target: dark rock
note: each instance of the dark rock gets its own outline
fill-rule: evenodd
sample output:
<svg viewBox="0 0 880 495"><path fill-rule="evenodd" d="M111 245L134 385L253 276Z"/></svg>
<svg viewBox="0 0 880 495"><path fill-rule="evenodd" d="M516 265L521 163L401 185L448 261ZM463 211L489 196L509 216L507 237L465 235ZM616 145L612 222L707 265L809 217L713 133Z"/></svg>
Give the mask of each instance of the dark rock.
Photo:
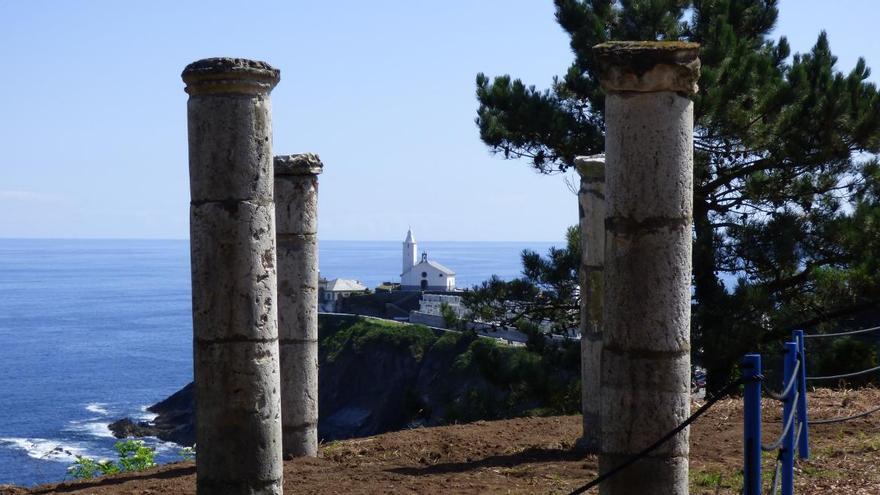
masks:
<svg viewBox="0 0 880 495"><path fill-rule="evenodd" d="M148 408L148 411L158 415L153 422L134 422L129 417L110 424L110 428L116 438L153 436L165 441L173 442L185 446L192 446L195 442L195 406L194 385L191 383L164 400Z"/></svg>
<svg viewBox="0 0 880 495"><path fill-rule="evenodd" d="M415 353L406 339L369 339L356 344L348 341L335 348L333 359L328 359L328 348L322 344L319 355L319 414L318 437L325 442L348 438L367 436L412 427L508 417L526 414L531 410L546 405L533 394L511 394L513 390L524 389L524 383L506 383L472 363L466 367L456 366L456 361L465 354L478 336L462 335L457 339L427 347L423 353ZM190 384L147 410L158 415L151 423L122 420L112 424L111 429L117 437L134 436L152 436L189 447L195 443L195 408L194 385ZM361 320L353 316L321 315L321 341ZM578 375L576 366L564 374L557 371L546 377L557 382L575 381ZM527 352L523 347L518 352Z"/></svg>
<svg viewBox="0 0 880 495"><path fill-rule="evenodd" d="M115 437L120 438L134 437L155 436L155 429L149 422L140 422L136 423L129 418L125 418L112 423L108 427L113 433Z"/></svg>

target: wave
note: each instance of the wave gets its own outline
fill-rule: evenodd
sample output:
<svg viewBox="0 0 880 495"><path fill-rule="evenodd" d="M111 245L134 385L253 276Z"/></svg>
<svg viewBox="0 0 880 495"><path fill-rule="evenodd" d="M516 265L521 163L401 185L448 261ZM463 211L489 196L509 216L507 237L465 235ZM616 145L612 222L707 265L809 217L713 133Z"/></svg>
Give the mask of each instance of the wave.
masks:
<svg viewBox="0 0 880 495"><path fill-rule="evenodd" d="M68 431L83 433L91 436L105 438L115 438L112 432L109 428L109 422L93 422L71 421L65 430Z"/></svg>
<svg viewBox="0 0 880 495"><path fill-rule="evenodd" d="M63 443L59 441L39 438L0 438L0 444L6 444L16 449L25 451L30 458L41 460L46 460L70 463L76 460L76 456L82 456L87 454L86 449L79 444Z"/></svg>
<svg viewBox="0 0 880 495"><path fill-rule="evenodd" d="M106 409L107 403L93 402L95 403L90 403L86 405L85 409L93 413L105 415L109 415L109 411Z"/></svg>
<svg viewBox="0 0 880 495"><path fill-rule="evenodd" d="M145 405L140 408L141 413L135 416L137 420L150 422L154 421L158 414L150 412L146 409L150 406Z"/></svg>

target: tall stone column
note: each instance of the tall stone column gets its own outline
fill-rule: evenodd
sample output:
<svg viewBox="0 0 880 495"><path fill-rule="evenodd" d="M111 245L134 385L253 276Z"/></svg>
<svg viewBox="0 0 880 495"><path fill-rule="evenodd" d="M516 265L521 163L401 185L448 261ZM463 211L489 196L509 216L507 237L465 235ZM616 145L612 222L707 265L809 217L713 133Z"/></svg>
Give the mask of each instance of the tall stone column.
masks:
<svg viewBox="0 0 880 495"><path fill-rule="evenodd" d="M693 104L690 97L696 92L700 65L697 44L681 42L609 42L592 49L600 68L600 81L606 93L606 204L605 299L602 360L602 440L599 469L605 472L647 446L688 418L690 401L690 334L693 161ZM650 455L601 485L601 494L686 494L688 490L688 433L686 429Z"/></svg>
<svg viewBox="0 0 880 495"><path fill-rule="evenodd" d="M197 408L197 490L199 494L282 494L281 415L276 298L275 208L273 194L271 111L269 93L279 80L279 71L264 63L240 59L216 58L197 61L187 66L182 75L188 95L188 120L191 199L190 214L195 385Z"/></svg>
<svg viewBox="0 0 880 495"><path fill-rule="evenodd" d="M581 367L583 434L578 445L588 452L598 452L601 438L601 394L600 389L603 309L605 229L605 203L604 186L605 180L604 155L576 157L575 164L581 179L578 196L581 240L581 263L579 272L580 292Z"/></svg>
<svg viewBox="0 0 880 495"><path fill-rule="evenodd" d="M324 168L318 156L313 154L275 156L275 182L276 222L278 246L278 297L283 437L283 452L286 457L317 456L318 386L318 332L317 323L318 284L317 213L318 176Z"/></svg>

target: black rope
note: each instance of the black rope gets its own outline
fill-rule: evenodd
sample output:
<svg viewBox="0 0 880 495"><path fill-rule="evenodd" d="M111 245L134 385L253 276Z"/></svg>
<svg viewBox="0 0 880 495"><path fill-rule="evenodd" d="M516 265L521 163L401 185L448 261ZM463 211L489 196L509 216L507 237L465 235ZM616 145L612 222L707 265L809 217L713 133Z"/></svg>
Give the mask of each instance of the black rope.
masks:
<svg viewBox="0 0 880 495"><path fill-rule="evenodd" d="M863 375L871 373L880 370L880 366L875 367L855 372L836 375L820 376L807 376L805 380L821 380L840 379Z"/></svg>
<svg viewBox="0 0 880 495"><path fill-rule="evenodd" d="M760 448L764 451L772 451L780 448L786 436L792 427L797 411L797 407L792 407L787 420L786 421L783 431L778 439L773 443L769 445L762 444ZM796 392L792 401L796 403L799 396L799 392Z"/></svg>
<svg viewBox="0 0 880 495"><path fill-rule="evenodd" d="M808 424L830 424L839 423L867 416L876 412L880 410L880 406L861 413L850 416L844 417L840 417L828 419L820 420L808 420Z"/></svg>
<svg viewBox="0 0 880 495"><path fill-rule="evenodd" d="M803 338L814 338L833 337L837 337L846 336L870 332L880 330L880 326L851 331L826 334L815 334L809 335L805 334Z"/></svg>
<svg viewBox="0 0 880 495"><path fill-rule="evenodd" d="M716 394L707 400L705 404L703 405L682 423L649 446L608 471L600 475L588 483L573 491L568 495L576 495L581 494L598 485L617 474L636 462L642 459L679 433L703 414L716 403L727 396L736 388L745 383L745 379L739 379L729 383Z"/></svg>
<svg viewBox="0 0 880 495"><path fill-rule="evenodd" d="M789 383L785 386L783 392L777 393L764 386L762 381L762 387L769 397L778 401L786 401L796 382L799 374L801 363L800 357L799 356L793 371L792 371Z"/></svg>

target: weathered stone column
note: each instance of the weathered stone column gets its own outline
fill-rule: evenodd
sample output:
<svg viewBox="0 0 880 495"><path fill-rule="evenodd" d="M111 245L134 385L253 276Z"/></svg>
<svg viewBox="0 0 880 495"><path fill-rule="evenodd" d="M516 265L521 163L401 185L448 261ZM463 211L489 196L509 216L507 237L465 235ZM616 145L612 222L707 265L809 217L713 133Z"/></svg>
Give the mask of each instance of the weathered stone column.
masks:
<svg viewBox="0 0 880 495"><path fill-rule="evenodd" d="M600 470L607 471L650 444L681 423L690 413L690 339L693 135L693 104L689 96L695 93L699 72L698 44L681 42L613 42L595 46L593 50L600 68L600 80L606 93L606 212L605 300L602 361L602 436ZM688 430L684 431L647 457L601 485L601 494L686 494L688 490Z"/></svg>
<svg viewBox="0 0 880 495"><path fill-rule="evenodd" d="M581 179L578 196L581 239L581 264L579 272L580 299L581 363L583 435L578 445L588 452L598 452L601 438L601 395L600 391L603 307L604 275L605 224L604 167L605 159L604 155L576 157L575 164Z"/></svg>
<svg viewBox="0 0 880 495"><path fill-rule="evenodd" d="M318 387L318 335L317 320L318 286L317 211L318 178L323 166L318 156L313 154L275 156L275 182L276 222L278 245L278 297L283 437L283 452L285 457L317 456Z"/></svg>
<svg viewBox="0 0 880 495"><path fill-rule="evenodd" d="M190 213L195 384L197 407L197 490L199 494L281 494L282 488L281 415L276 300L275 208L273 198L272 138L269 93L279 80L279 71L262 62L239 59L219 58L196 61L186 67L181 76L187 85L191 202Z"/></svg>

